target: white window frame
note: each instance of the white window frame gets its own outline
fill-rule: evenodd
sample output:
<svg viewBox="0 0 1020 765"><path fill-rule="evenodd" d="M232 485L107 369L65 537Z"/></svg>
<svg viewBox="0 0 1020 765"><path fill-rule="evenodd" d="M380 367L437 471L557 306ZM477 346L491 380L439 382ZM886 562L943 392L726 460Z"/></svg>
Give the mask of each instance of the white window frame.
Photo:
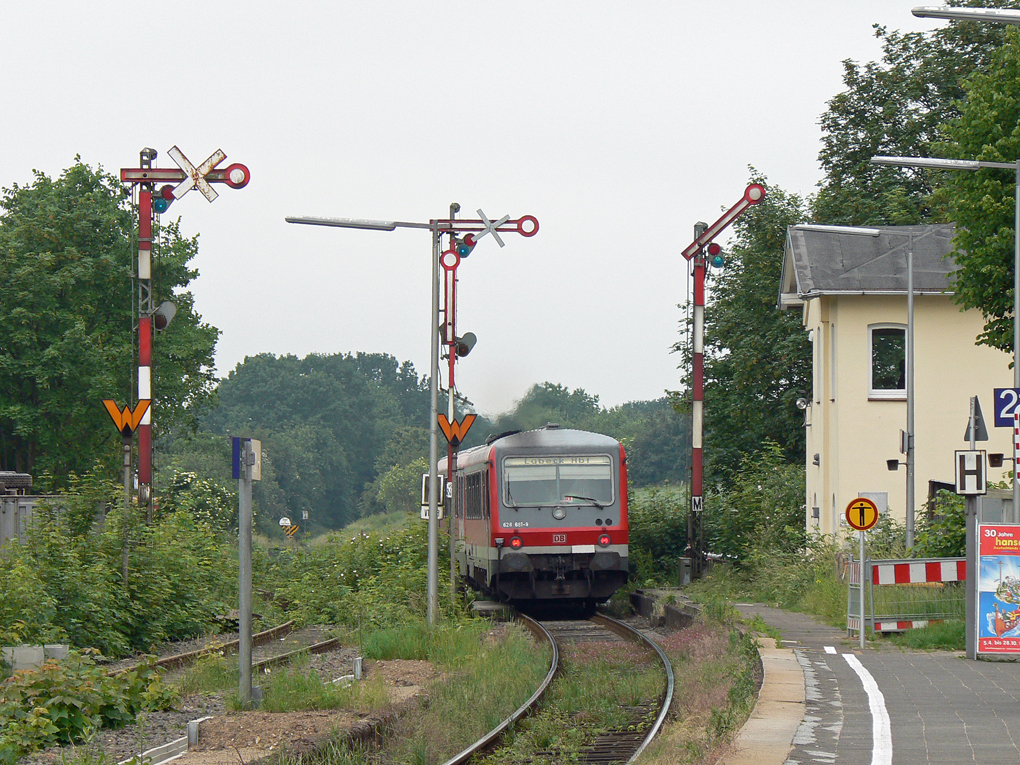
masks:
<svg viewBox="0 0 1020 765"><path fill-rule="evenodd" d="M904 343L904 363L905 359L907 338L906 333L907 328L905 324L899 323L876 323L868 326L868 399L885 400L905 400L907 396L906 387L895 389L875 389L874 384L874 330L884 330L893 329L902 331Z"/></svg>

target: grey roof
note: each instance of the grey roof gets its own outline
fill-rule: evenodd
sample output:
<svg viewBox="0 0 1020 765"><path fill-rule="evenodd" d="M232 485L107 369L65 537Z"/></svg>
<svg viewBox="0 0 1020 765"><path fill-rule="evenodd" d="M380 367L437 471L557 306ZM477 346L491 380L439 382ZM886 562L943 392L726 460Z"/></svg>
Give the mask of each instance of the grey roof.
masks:
<svg viewBox="0 0 1020 765"><path fill-rule="evenodd" d="M798 305L812 297L831 294L905 294L907 289L907 267L908 249L912 239L914 293L940 293L949 291L949 277L957 268L949 254L953 251L954 224L938 224L921 226L872 227L880 232L878 236L832 231L819 231L800 226L788 227L780 290L780 307Z"/></svg>

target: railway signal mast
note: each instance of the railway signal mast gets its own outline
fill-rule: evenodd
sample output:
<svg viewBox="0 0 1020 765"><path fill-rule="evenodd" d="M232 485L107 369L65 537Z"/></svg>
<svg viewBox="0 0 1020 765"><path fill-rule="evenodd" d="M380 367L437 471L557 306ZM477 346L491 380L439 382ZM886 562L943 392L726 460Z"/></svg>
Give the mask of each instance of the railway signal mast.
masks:
<svg viewBox="0 0 1020 765"><path fill-rule="evenodd" d="M517 233L525 237L535 236L540 225L534 216L526 215L514 220L506 216L492 221L479 209L479 219L454 219L460 207L454 202L448 219L432 219L428 223L338 218L327 218L291 216L284 218L288 223L385 231L392 231L398 228L428 229L432 234L432 295L430 387L430 439L428 495L428 537L427 618L429 625L436 625L438 618L438 514L439 496L438 459L440 418L438 408L440 343L447 345L449 350L451 403L453 386L453 368L457 355L466 355L473 343L473 336L457 337L455 333L455 305L456 269L462 258L468 255L480 239L490 234L500 247L504 245L500 234ZM443 273L447 299L445 316L440 320L440 284ZM470 425L465 419L466 427L453 423L452 402L447 425L456 425L457 443ZM449 236L450 247L440 255L441 238Z"/></svg>
<svg viewBox="0 0 1020 765"><path fill-rule="evenodd" d="M717 257L721 251L712 241L751 206L763 201L766 193L764 187L758 184L749 184L739 201L710 226L702 223L695 224L695 240L681 252L685 259L693 262L694 286L692 339L692 391L691 477L690 492L691 504L689 509L687 537L692 561L692 577L697 578L703 573L705 552L701 528L703 506L704 348L705 275L708 256Z"/></svg>
<svg viewBox="0 0 1020 765"><path fill-rule="evenodd" d="M143 148L140 152L139 168L121 168L120 178L123 183L130 184L137 193L138 227L137 262L136 274L138 294L138 355L137 398L138 402L151 400L151 357L153 330L164 330L176 312L176 308L169 300L154 308L152 296L152 255L154 214L165 212L173 201L181 198L192 189L197 189L210 203L219 196L210 183L225 183L234 189L247 186L251 174L246 166L236 163L221 169L216 168L227 156L219 149L196 168L175 145L167 153L177 163L178 168L156 168L152 166L158 153L155 149ZM151 520L151 406L138 424L138 503L147 507L147 519ZM157 192L156 183L166 183Z"/></svg>

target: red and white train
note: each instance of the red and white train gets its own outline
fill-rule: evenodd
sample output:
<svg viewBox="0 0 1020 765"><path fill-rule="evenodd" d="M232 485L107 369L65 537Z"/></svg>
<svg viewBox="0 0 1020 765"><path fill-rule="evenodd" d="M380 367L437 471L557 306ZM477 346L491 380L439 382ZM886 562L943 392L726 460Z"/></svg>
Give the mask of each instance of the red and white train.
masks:
<svg viewBox="0 0 1020 765"><path fill-rule="evenodd" d="M461 577L472 586L507 602L524 605L550 601L572 601L589 605L606 600L628 580L628 542L626 458L621 443L607 436L550 425L537 430L505 434L459 454L453 483L457 564ZM447 477L450 469L446 459L440 462L439 471Z"/></svg>

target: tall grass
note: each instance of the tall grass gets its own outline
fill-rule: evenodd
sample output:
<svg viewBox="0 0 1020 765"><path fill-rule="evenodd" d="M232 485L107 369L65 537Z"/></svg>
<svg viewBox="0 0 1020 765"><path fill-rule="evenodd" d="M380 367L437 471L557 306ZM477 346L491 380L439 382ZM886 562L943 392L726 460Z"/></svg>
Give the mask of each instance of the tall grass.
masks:
<svg viewBox="0 0 1020 765"><path fill-rule="evenodd" d="M468 746L503 720L532 694L548 669L548 652L538 648L528 634L517 624L494 625L484 620L469 620L429 629L424 623L413 623L367 635L365 639L365 655L382 660L407 659L427 659L440 671L442 678L427 689L428 701L418 706L392 724L381 753L368 754L364 750L336 743L326 748L319 760L325 765L349 765L356 762L375 761L421 764L442 762ZM284 758L283 765L293 765L292 761Z"/></svg>

